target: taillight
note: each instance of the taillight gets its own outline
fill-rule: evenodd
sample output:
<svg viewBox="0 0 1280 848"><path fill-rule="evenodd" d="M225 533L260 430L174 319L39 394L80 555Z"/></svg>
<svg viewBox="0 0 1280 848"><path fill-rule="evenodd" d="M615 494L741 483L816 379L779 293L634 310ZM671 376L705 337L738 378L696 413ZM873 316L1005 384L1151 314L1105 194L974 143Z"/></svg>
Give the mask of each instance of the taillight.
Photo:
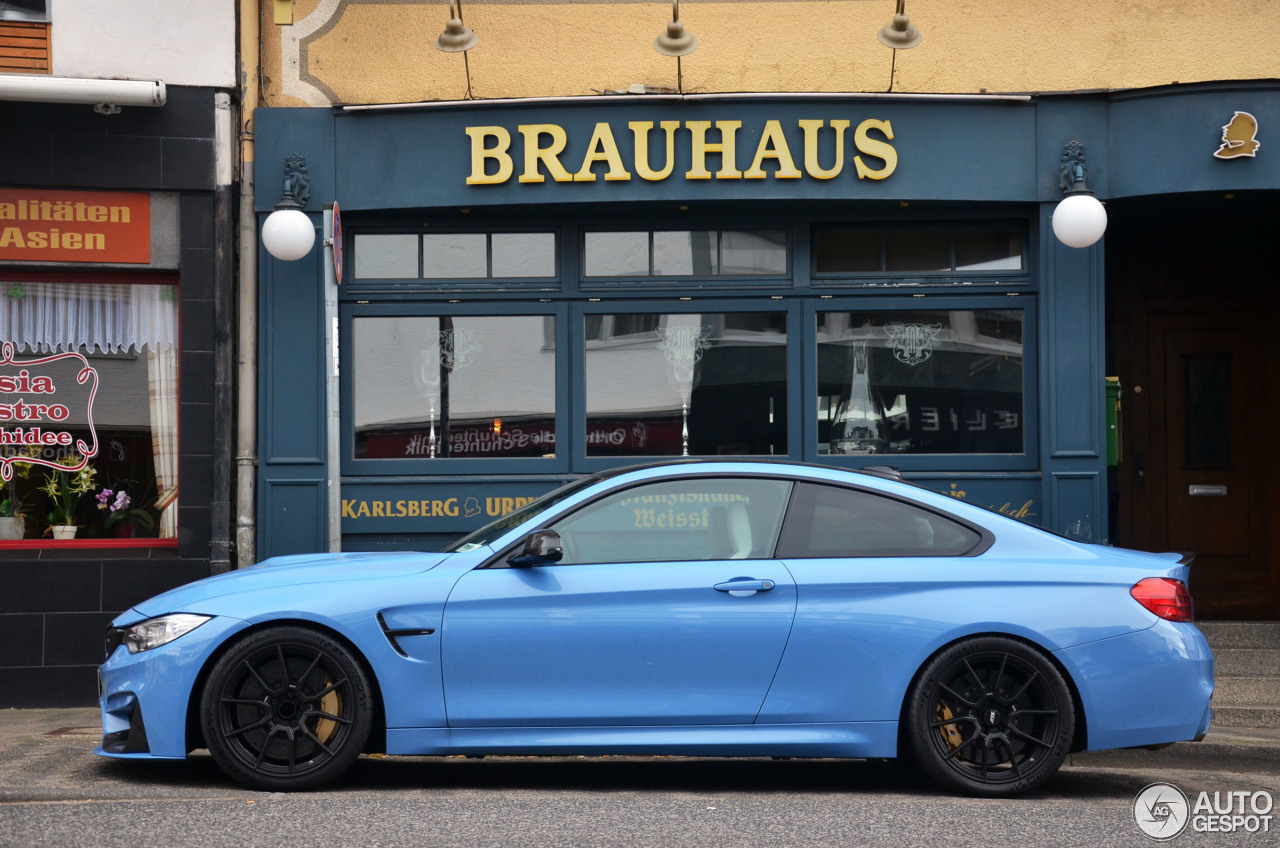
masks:
<svg viewBox="0 0 1280 848"><path fill-rule="evenodd" d="M1193 602L1185 583L1176 579L1157 577L1149 577L1140 581L1131 588L1130 595L1145 608L1162 619L1177 622L1189 622L1193 620Z"/></svg>

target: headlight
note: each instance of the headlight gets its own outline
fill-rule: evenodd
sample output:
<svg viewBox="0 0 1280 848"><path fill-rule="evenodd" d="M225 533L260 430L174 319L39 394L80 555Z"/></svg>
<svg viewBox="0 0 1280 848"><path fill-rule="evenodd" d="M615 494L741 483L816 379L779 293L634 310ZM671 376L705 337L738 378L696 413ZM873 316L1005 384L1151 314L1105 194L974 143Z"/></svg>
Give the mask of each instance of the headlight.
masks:
<svg viewBox="0 0 1280 848"><path fill-rule="evenodd" d="M155 618L115 630L118 635L118 644L122 642L128 649L131 654L149 650L162 646L182 636L206 622L210 620L210 616L191 614L173 614ZM108 639L108 653L112 650L111 644L114 640Z"/></svg>

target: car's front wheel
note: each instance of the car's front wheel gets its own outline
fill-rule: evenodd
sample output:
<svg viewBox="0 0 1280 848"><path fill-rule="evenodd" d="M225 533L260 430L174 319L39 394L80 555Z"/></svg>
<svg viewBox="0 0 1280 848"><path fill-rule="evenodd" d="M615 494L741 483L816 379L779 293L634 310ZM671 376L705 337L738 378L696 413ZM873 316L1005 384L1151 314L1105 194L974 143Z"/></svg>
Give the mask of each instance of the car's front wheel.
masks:
<svg viewBox="0 0 1280 848"><path fill-rule="evenodd" d="M234 644L212 668L202 695L201 720L206 743L216 763L234 779L255 789L283 791L313 788L338 777L356 760L370 733L373 709L369 682L361 666L344 645L324 634L305 627L282 626L259 631Z"/></svg>
<svg viewBox="0 0 1280 848"><path fill-rule="evenodd" d="M1070 689L1057 667L1035 648L1013 639L998 637L975 637L954 644L929 661L918 675L909 694L906 712L907 736L919 766L938 783L968 794L996 797L1016 795L1044 784L1058 769L1068 754L1074 731L1074 707Z"/></svg>

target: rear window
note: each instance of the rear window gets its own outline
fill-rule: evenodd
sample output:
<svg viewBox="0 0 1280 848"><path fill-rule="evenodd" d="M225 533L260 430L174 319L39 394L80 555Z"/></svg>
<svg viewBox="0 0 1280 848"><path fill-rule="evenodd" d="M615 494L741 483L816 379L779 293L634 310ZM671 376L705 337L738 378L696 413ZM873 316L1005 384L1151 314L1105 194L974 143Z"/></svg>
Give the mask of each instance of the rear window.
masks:
<svg viewBox="0 0 1280 848"><path fill-rule="evenodd" d="M805 483L798 486L788 512L778 550L778 558L893 557L920 556L962 556L974 550L983 539L979 532L955 520L906 502L867 491L835 486Z"/></svg>

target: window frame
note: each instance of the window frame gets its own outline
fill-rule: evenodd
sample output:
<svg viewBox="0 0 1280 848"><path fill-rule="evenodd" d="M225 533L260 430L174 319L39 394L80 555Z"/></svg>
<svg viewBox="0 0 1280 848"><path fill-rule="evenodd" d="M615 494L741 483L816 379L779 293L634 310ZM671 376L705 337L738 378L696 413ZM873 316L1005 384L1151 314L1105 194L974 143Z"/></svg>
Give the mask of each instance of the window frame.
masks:
<svg viewBox="0 0 1280 848"><path fill-rule="evenodd" d="M570 424L568 327L569 323L567 304L538 303L534 304L485 301L464 304L423 300L408 304L396 301L361 301L340 304L340 337L347 340L354 339L354 323L357 319L387 317L405 318L446 316L451 317L555 317L555 392L554 417L556 429L556 453L555 457L425 458L390 458L356 459L355 454L354 406L355 352L349 341L340 346L340 398L341 472L346 483L370 480L381 482L393 477L399 482L438 482L442 476L520 473L552 474L569 472L570 459L564 446Z"/></svg>
<svg viewBox="0 0 1280 848"><path fill-rule="evenodd" d="M816 289L842 288L847 289L869 288L886 289L905 287L971 288L976 286L1031 288L1036 260L1033 254L1029 221L1023 218L980 218L966 221L941 220L898 222L868 220L847 222L813 221L809 227L809 283ZM1020 234L1022 266L1018 269L973 271L956 269L956 234L962 232L981 232L1005 230ZM944 232L948 234L951 268L946 270L894 272L886 270L886 248L884 236L889 233L907 233ZM824 233L851 233L856 232L881 234L880 270L863 272L847 271L818 271L817 239Z"/></svg>
<svg viewBox="0 0 1280 848"><path fill-rule="evenodd" d="M803 348L808 359L805 375L806 383L802 397L805 445L804 461L852 469L875 465L894 465L905 471L924 471L948 473L982 471L1033 471L1039 469L1038 318L1038 299L1034 294L1008 292L999 294L973 295L923 295L870 298L863 296L830 297L817 300L807 300L802 304L804 336ZM819 454L819 425L817 401L819 396L817 318L818 312L910 312L924 309L966 311L997 310L1021 310L1023 314L1023 449L1021 453L888 453L863 455Z"/></svg>
<svg viewBox="0 0 1280 848"><path fill-rule="evenodd" d="M625 290L630 294L707 289L766 289L793 286L796 255L795 222L788 221L774 227L743 225L732 226L711 222L697 228L640 224L630 226L623 224L593 227L582 226L577 228L578 289L585 292L606 292ZM717 274L654 275L654 234L658 232L707 232L717 233ZM642 232L648 235L648 274L620 276L587 276L586 240L589 233ZM718 273L722 266L723 233L728 232L762 232L777 231L784 235L784 270L781 274L733 275Z"/></svg>
<svg viewBox="0 0 1280 848"><path fill-rule="evenodd" d="M468 292L494 292L512 291L525 295L531 292L561 290L564 275L563 260L563 228L557 225L535 226L487 226L478 221L476 226L433 226L414 228L390 226L351 226L344 234L344 248L350 258L350 278L344 277L343 288L352 294L410 293L417 294ZM486 241L485 261L489 277L424 277L423 237L429 235L483 235ZM531 277L491 277L493 266L493 235L528 234L550 235L553 240L552 252L553 270L551 276ZM356 248L356 238L362 236L414 236L416 244L417 277L358 277L359 252Z"/></svg>

